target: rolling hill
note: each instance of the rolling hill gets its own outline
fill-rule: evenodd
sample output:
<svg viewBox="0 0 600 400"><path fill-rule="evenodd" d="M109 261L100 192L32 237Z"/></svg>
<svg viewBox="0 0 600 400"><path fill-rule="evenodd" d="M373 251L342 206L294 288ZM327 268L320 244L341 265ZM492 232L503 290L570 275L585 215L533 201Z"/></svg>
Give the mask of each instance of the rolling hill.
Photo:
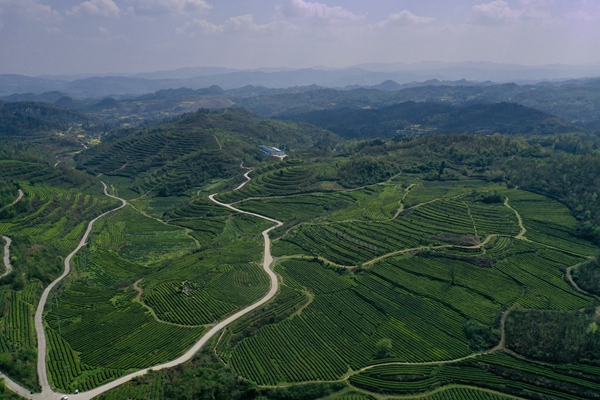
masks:
<svg viewBox="0 0 600 400"><path fill-rule="evenodd" d="M347 108L315 111L294 115L282 114L280 118L317 125L336 133L345 138L361 138L429 133L465 132L487 134L499 133L508 134L552 134L584 131L584 129L547 113L513 103L479 104L461 107L437 103L420 103L410 101L376 109L359 109Z"/></svg>

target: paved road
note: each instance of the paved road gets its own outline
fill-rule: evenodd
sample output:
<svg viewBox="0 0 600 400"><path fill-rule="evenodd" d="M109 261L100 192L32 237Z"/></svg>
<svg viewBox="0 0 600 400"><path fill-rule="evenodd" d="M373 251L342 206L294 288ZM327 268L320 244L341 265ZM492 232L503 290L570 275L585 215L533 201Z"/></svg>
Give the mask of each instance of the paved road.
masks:
<svg viewBox="0 0 600 400"><path fill-rule="evenodd" d="M127 202L123 199L118 198L109 194L106 184L102 182L104 188L104 192L106 196L119 200L123 203L120 206L97 217L89 222L87 229L76 249L67 256L64 262L65 267L63 273L45 289L40 300L35 316L35 328L37 333L38 351L38 358L37 367L40 384L42 388L41 399L51 399L60 398L61 396L53 392L48 380L46 364L46 358L47 354L46 345L46 338L43 323L43 316L44 310L49 294L56 285L70 273L71 267L70 262L73 256L82 248L87 244L86 242L95 222L101 218L126 206Z"/></svg>
<svg viewBox="0 0 600 400"><path fill-rule="evenodd" d="M250 173L254 171L254 168L248 168L243 166L243 160L240 165L240 169L241 168L249 170L244 174L244 176L246 180L233 190L235 191L240 189L244 187L247 183L251 181L251 179L249 176Z"/></svg>
<svg viewBox="0 0 600 400"><path fill-rule="evenodd" d="M280 221L254 213L239 210L228 204L222 203L214 199L215 193L208 198L218 205L228 208L236 212L250 215L273 222L274 226L262 232L264 240L264 252L263 269L270 277L270 290L265 296L255 303L223 320L217 324L201 337L199 341L183 355L172 361L135 372L94 389L83 393L67 395L70 400L90 400L103 393L119 386L138 376L142 376L151 370L158 370L175 367L189 360L213 337L220 331L230 324L261 306L270 300L276 295L279 285L277 275L270 269L273 261L270 249L271 243L268 232L284 224ZM108 192L106 186L103 182L105 194L122 202L121 206L94 219L88 224L88 228L78 247L65 259L65 270L62 275L46 288L41 298L35 318L35 324L38 337L38 375L42 389L42 393L32 394L0 373L0 377L5 378L7 387L24 397L33 400L59 400L64 394L52 391L48 381L46 366L46 340L42 319L44 307L50 292L70 271L70 260L86 243L87 238L94 224L99 218L124 207L127 203L124 199L112 196Z"/></svg>
<svg viewBox="0 0 600 400"><path fill-rule="evenodd" d="M12 272L12 266L10 262L10 248L12 241L8 236L2 236L5 242L4 253L4 263L6 271L0 275L0 279L5 277ZM5 207L13 206L17 203L22 199L24 195L23 191L20 188L18 191L18 197L10 204Z"/></svg>
<svg viewBox="0 0 600 400"><path fill-rule="evenodd" d="M23 197L24 196L24 192L20 189L18 189L18 197L10 204L5 207L9 207L14 205L20 201Z"/></svg>
<svg viewBox="0 0 600 400"><path fill-rule="evenodd" d="M5 241L4 254L4 259L5 271L1 276L0 274L0 279L5 277L12 272L12 266L10 262L10 246L12 242L10 238L6 236L2 236L2 237Z"/></svg>

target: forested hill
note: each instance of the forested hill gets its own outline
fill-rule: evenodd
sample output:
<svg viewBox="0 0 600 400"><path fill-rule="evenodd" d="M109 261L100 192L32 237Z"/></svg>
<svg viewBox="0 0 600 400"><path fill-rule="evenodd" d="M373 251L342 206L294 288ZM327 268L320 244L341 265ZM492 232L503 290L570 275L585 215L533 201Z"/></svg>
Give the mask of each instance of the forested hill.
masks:
<svg viewBox="0 0 600 400"><path fill-rule="evenodd" d="M0 104L0 140L20 139L29 139L42 136L46 133L60 131L67 131L71 126L82 125L96 122L95 118L70 110L48 104L29 102L18 102L16 103L4 103Z"/></svg>
<svg viewBox="0 0 600 400"><path fill-rule="evenodd" d="M229 178L239 173L241 161L246 161L246 165L256 163L264 158L257 149L257 145L264 144L274 145L284 149L334 145L339 139L332 133L311 125L285 121L265 120L242 109L226 109L214 111L204 110L174 118L161 124L147 128L124 130L106 138L105 142L78 155L76 159L79 168L94 174L101 174L129 179L129 188L134 192L140 194L151 192L157 196L179 195L212 179L219 178Z"/></svg>
<svg viewBox="0 0 600 400"><path fill-rule="evenodd" d="M479 104L464 107L428 102L420 103L409 101L378 109L358 109L348 108L313 111L296 115L282 115L281 118L310 123L330 130L345 138L391 137L400 134L409 134L461 132L488 134L498 133L509 134L552 134L584 131L584 129L547 113L513 103Z"/></svg>

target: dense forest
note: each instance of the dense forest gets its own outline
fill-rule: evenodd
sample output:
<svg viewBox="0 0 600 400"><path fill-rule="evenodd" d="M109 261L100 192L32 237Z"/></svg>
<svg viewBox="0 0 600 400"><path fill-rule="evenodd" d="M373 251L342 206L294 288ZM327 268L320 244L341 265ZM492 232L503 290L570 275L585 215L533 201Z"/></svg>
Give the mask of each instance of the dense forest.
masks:
<svg viewBox="0 0 600 400"><path fill-rule="evenodd" d="M310 123L330 130L345 138L391 137L398 135L416 135L426 133L466 132L484 134L501 133L511 135L539 135L580 132L584 129L546 113L513 103L481 104L465 106L454 106L433 102L418 103L409 101L391 106L374 109L356 109L348 108L314 111L303 114L280 115L280 118Z"/></svg>

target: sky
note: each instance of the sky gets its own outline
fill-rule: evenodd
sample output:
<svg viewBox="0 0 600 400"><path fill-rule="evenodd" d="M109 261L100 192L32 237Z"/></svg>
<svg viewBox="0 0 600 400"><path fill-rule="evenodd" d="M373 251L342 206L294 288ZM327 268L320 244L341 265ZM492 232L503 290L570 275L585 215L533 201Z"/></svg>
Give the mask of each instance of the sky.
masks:
<svg viewBox="0 0 600 400"><path fill-rule="evenodd" d="M33 75L132 73L168 70L186 67L215 66L243 69L266 67L305 68L319 66L338 68L365 63L414 63L424 61L460 62L478 61L527 65L564 64L600 64L600 0L317 0L0 0L0 72Z"/></svg>

